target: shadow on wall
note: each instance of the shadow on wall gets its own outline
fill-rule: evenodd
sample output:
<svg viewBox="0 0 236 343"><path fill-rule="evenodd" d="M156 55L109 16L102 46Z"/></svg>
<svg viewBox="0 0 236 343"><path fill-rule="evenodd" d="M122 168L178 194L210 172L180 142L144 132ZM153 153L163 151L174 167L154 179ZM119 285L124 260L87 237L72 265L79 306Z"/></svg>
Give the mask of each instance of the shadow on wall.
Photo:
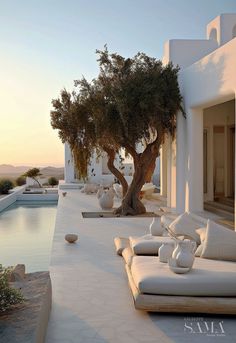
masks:
<svg viewBox="0 0 236 343"><path fill-rule="evenodd" d="M235 96L233 90L225 89L225 78L226 56L222 55L218 57L215 51L213 53L192 65L184 70L181 74L181 79L183 83L183 93L184 105L187 112L189 108L202 108L212 106L231 99ZM227 72L230 67L231 66L227 65ZM233 65L231 69L236 68ZM236 71L232 71L232 73Z"/></svg>

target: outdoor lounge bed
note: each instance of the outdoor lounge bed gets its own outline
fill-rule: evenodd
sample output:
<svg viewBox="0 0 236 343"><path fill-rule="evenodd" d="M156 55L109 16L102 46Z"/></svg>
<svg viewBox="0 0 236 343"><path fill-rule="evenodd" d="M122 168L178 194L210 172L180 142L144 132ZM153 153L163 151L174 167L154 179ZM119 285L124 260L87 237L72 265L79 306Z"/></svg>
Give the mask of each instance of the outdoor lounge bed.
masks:
<svg viewBox="0 0 236 343"><path fill-rule="evenodd" d="M139 256L134 253L132 238L116 238L116 248L120 244L120 249L116 252L124 257L126 270L131 291L136 309L157 312L209 313L216 314L236 314L236 240L236 233L222 227L209 221L207 228L208 231L206 240L205 249L201 255L203 257L196 257L194 263L193 268L189 273L183 274L176 274L170 270L168 264L160 262L158 256ZM160 237L161 240L167 237ZM154 238L158 242L158 237Z"/></svg>
<svg viewBox="0 0 236 343"><path fill-rule="evenodd" d="M165 264L166 269L165 278L163 273L159 274L161 269L157 261L148 261L146 262L152 265L152 273L143 277L142 281L137 282L137 274L134 278L131 268L126 264L126 270L130 288L132 293L135 309L156 312L172 312L195 313L229 314L236 314L236 264L230 266L228 273L228 277L224 285L221 282L222 292L224 295L220 296L220 289L218 289L218 295L213 296L209 296L209 289L205 289L204 287L209 287L209 281L211 276L211 272L208 276L208 281L200 279L202 270L198 271L197 267L187 274L175 274L170 271L167 271L168 266ZM169 289L168 294L157 294L149 290L145 291L145 283L153 281L158 282L164 287L172 283L172 293ZM202 294L194 295L183 295L185 291L187 294L188 286L191 291L191 286L187 284L186 288L183 288L184 281L187 279L191 279L191 272L193 277L192 280L194 283L194 279L198 278L198 289L200 289ZM225 291L227 284L230 285L231 295L229 296L225 296ZM222 281L223 283L225 274L223 271L218 273L218 281L222 276ZM137 257L143 260L151 258L150 257L143 257ZM205 267L204 270L207 275L210 270ZM212 282L210 290L213 290L215 286ZM182 294L176 294L178 289ZM141 284L143 289L141 292L140 287ZM225 262L226 265L231 263ZM204 290L207 292L204 295ZM199 257L197 260L201 260ZM134 257L135 262L136 257Z"/></svg>

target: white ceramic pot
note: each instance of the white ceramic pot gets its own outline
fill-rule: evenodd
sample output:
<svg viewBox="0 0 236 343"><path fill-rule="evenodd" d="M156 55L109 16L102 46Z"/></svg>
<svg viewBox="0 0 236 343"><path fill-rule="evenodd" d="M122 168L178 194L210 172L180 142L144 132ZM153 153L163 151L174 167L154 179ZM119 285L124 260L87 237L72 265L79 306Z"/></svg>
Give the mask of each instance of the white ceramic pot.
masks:
<svg viewBox="0 0 236 343"><path fill-rule="evenodd" d="M180 245L182 241L177 239L174 239L175 245L175 247L172 254L172 257L175 261L176 259L176 258L178 254L181 250L181 245Z"/></svg>
<svg viewBox="0 0 236 343"><path fill-rule="evenodd" d="M113 207L114 199L114 193L112 189L107 190L99 191L98 198L99 204L102 209L111 209Z"/></svg>
<svg viewBox="0 0 236 343"><path fill-rule="evenodd" d="M162 236L164 229L162 225L161 224L161 218L159 217L153 217L153 219L149 227L149 229L150 233L154 236Z"/></svg>
<svg viewBox="0 0 236 343"><path fill-rule="evenodd" d="M191 268L193 264L195 258L194 254L195 246L196 248L196 243L190 240L185 240L179 243L180 249L177 254L176 257L176 262L177 266L187 268Z"/></svg>
<svg viewBox="0 0 236 343"><path fill-rule="evenodd" d="M160 262L167 263L168 261L171 257L174 249L174 245L167 243L169 244L166 243L162 244L158 251L159 259Z"/></svg>

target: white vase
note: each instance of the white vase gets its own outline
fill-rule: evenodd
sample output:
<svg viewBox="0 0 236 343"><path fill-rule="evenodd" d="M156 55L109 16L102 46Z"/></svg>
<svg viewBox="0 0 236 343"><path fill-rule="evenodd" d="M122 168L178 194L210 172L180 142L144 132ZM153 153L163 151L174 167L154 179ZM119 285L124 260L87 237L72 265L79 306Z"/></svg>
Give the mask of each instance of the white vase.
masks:
<svg viewBox="0 0 236 343"><path fill-rule="evenodd" d="M113 207L114 199L114 194L113 190L109 190L111 189L107 190L102 190L104 191L99 190L99 194L97 194L100 207L103 209L111 209Z"/></svg>
<svg viewBox="0 0 236 343"><path fill-rule="evenodd" d="M175 261L176 259L176 258L178 254L181 250L181 246L180 244L182 241L178 239L174 239L175 245L175 247L172 254L172 257Z"/></svg>
<svg viewBox="0 0 236 343"><path fill-rule="evenodd" d="M153 217L153 219L149 227L149 229L150 233L154 236L162 236L164 229L162 225L161 224L161 218L159 217Z"/></svg>
<svg viewBox="0 0 236 343"><path fill-rule="evenodd" d="M176 257L176 262L177 266L182 267L188 268L192 268L193 263L195 258L194 253L196 243L190 240L185 240L180 243L179 242L180 249L177 254Z"/></svg>
<svg viewBox="0 0 236 343"><path fill-rule="evenodd" d="M160 262L167 263L168 261L171 257L174 249L174 245L167 243L169 244L163 243L159 249L158 251L159 259Z"/></svg>

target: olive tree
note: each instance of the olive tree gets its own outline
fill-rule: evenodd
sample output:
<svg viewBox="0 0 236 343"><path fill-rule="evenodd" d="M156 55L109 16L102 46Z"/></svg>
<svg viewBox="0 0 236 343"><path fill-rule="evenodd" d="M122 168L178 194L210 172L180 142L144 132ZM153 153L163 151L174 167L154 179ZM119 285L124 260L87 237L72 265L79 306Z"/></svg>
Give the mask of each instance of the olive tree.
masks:
<svg viewBox="0 0 236 343"><path fill-rule="evenodd" d="M68 130L70 138L73 131L73 143L76 142L77 150L78 164L83 163L84 168L89 164L92 149L111 150L113 154L122 149L133 158L134 168L134 173L132 181L122 201L121 205L115 212L125 215L132 215L145 213L146 209L139 197L141 189L159 154L159 150L167 135L174 136L176 127L176 116L179 110L184 114L181 104L182 100L178 84L178 74L179 68L174 66L170 63L164 66L162 62L143 53L139 53L132 58L125 58L117 54L110 54L106 48L102 51L97 51L100 70L98 76L90 82L83 78L74 82L80 91L73 93L74 101L69 101L70 113L74 113L78 121L73 119L69 124L61 118L60 127L63 131L58 133L66 142L70 139L64 139L64 131ZM56 116L60 116L64 109L64 101L56 100L52 102L56 112L52 110L52 126L59 129L59 125L54 125ZM86 118L85 123L82 130L78 130L81 115ZM67 92L62 95L62 100L64 95L68 96ZM86 154L84 159L83 152Z"/></svg>
<svg viewBox="0 0 236 343"><path fill-rule="evenodd" d="M42 174L40 173L40 169L36 168L32 168L30 169L23 174L22 176L32 178L35 182L36 180L36 182L41 189L42 187L42 186L38 180L37 177L41 176Z"/></svg>

